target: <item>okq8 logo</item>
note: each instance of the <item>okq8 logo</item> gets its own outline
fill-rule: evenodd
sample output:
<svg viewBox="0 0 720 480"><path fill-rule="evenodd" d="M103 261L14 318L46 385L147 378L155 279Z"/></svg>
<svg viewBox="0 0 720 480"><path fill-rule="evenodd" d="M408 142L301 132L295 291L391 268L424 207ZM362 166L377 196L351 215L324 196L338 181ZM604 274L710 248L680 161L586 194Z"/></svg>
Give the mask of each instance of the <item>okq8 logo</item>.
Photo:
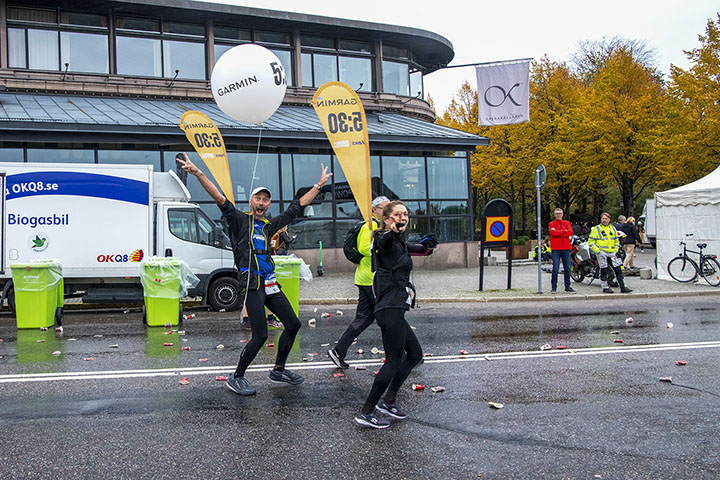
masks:
<svg viewBox="0 0 720 480"><path fill-rule="evenodd" d="M484 99L486 104L492 107L498 107L504 104L508 99L516 106L521 106L512 96L513 89L521 85L520 83L516 83L506 92L502 86L494 85L486 89L484 93Z"/></svg>
<svg viewBox="0 0 720 480"><path fill-rule="evenodd" d="M140 249L136 249L130 254L102 254L98 255L96 259L98 263L116 263L139 262L144 258L144 252Z"/></svg>

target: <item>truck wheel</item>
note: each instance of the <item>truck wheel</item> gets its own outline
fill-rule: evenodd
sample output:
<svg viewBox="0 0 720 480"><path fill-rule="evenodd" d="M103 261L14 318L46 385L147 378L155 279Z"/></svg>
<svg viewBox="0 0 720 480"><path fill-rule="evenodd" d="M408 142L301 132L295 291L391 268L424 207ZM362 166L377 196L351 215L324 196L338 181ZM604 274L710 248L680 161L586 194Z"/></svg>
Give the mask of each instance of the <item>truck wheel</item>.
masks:
<svg viewBox="0 0 720 480"><path fill-rule="evenodd" d="M212 282L208 290L207 298L207 302L214 310L218 311L223 309L226 311L233 311L239 308L242 300L239 283L235 278L229 277L221 277Z"/></svg>

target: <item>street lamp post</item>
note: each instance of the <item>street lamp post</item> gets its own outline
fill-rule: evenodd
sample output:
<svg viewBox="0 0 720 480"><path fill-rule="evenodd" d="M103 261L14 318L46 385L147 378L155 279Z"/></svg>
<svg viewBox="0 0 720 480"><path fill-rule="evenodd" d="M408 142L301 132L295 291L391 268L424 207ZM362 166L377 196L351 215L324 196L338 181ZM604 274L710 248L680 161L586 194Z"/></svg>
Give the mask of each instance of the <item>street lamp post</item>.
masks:
<svg viewBox="0 0 720 480"><path fill-rule="evenodd" d="M546 177L546 168L541 164L536 168L534 177L536 190L537 190L537 233L538 243L537 248L538 274L538 294L542 294L542 270L541 266L542 250L541 207L541 192L545 185Z"/></svg>

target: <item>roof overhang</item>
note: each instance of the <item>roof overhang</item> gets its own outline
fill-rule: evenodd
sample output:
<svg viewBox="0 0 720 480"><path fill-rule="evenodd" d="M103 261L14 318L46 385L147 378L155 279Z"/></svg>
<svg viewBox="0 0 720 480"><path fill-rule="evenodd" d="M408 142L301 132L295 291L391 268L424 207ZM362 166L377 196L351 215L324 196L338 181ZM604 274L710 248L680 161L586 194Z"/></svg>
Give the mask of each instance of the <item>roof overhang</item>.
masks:
<svg viewBox="0 0 720 480"><path fill-rule="evenodd" d="M184 112L191 110L201 111L212 119L221 131L226 144L255 145L262 129L262 145L268 147L330 148L325 132L312 107L284 105L261 126L241 123L225 115L214 102L169 100L132 99L128 98L6 93L0 93L0 130L3 140L23 142L175 144L188 142L179 126L180 118ZM487 138L392 112L366 113L370 145L372 150L390 150L427 151L436 150L471 151L480 146L489 144Z"/></svg>

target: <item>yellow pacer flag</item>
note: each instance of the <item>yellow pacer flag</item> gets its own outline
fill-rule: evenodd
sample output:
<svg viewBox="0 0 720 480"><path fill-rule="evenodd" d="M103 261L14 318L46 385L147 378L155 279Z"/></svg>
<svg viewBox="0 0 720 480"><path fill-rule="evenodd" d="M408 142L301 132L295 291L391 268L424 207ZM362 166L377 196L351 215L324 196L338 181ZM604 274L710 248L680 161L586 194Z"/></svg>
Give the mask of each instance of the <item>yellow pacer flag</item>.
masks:
<svg viewBox="0 0 720 480"><path fill-rule="evenodd" d="M227 155L223 140L218 128L210 118L198 111L187 111L182 116L180 122L180 128L185 132L186 136L210 171L225 195L233 204L235 203Z"/></svg>
<svg viewBox="0 0 720 480"><path fill-rule="evenodd" d="M341 82L328 82L318 88L313 98L312 103L341 166L362 215L366 222L370 225L372 210L371 205L372 199L369 145L365 111L358 95L352 88Z"/></svg>

